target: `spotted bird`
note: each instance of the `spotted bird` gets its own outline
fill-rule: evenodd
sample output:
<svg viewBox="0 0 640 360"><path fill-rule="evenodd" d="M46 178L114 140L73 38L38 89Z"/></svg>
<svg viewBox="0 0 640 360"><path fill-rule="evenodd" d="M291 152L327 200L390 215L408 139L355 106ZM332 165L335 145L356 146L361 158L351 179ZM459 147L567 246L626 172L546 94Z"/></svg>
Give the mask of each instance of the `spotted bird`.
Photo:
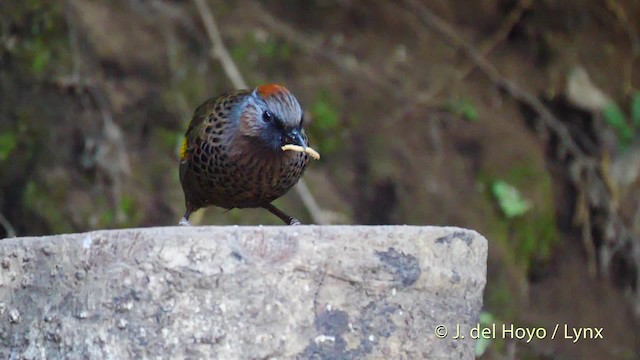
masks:
<svg viewBox="0 0 640 360"><path fill-rule="evenodd" d="M275 207L272 202L286 193L301 177L309 161L309 156L306 152L282 151L282 145L293 144L305 148L309 146L308 139L303 128L303 114L300 104L290 91L283 86L274 84L265 84L249 90L241 90L224 94L206 101L196 109L192 117L181 148L179 174L185 198L186 211L179 225L189 225L189 217L196 210L213 205L226 209L239 208L264 208L289 225L298 225L299 221Z"/></svg>

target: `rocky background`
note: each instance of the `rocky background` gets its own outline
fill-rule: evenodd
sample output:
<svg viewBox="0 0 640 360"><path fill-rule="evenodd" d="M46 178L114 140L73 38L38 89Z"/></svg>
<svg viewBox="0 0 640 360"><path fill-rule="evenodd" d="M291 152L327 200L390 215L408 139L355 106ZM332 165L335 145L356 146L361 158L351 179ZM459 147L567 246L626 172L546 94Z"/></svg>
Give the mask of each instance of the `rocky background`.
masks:
<svg viewBox="0 0 640 360"><path fill-rule="evenodd" d="M97 229L174 225L183 213L183 199L177 176L178 148L192 110L204 100L234 87L238 82L227 67L230 59L248 85L280 81L295 93L306 110L312 144L323 156L321 161L312 163L304 178L310 194L294 191L276 203L308 223L452 225L476 229L490 239L488 277L484 318L491 322L551 328L559 323L577 327L604 327L604 339L596 341L517 341L497 339L484 345L483 358L637 358L640 350L640 223L638 214L640 153L636 135L640 124L640 23L640 3L635 0L561 0L388 1L342 0L291 1L32 0L0 2L0 237L68 233ZM276 218L260 210L222 211L210 208L192 219L198 224L279 224ZM219 30L219 40L211 30L212 22Z"/></svg>

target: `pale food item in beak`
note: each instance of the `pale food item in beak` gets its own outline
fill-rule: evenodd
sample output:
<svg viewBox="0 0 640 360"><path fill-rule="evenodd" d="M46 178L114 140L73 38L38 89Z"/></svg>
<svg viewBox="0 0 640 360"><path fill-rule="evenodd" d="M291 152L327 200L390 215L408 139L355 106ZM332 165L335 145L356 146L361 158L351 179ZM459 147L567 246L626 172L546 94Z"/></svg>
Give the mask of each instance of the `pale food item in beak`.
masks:
<svg viewBox="0 0 640 360"><path fill-rule="evenodd" d="M310 147L303 147L298 145L288 144L281 147L282 151L286 151L291 150L289 151L303 152L308 154L313 158L316 160L320 160L320 155L317 151Z"/></svg>

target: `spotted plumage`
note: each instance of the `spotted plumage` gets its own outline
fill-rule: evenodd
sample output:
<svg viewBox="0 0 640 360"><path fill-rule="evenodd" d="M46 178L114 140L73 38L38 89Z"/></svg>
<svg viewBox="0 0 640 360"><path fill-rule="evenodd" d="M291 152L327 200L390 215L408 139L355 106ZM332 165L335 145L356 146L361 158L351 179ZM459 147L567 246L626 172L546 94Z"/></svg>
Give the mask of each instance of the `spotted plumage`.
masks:
<svg viewBox="0 0 640 360"><path fill-rule="evenodd" d="M310 156L303 152L282 151L281 146L288 144L308 146L308 140L303 128L302 110L296 98L283 86L268 83L251 90L242 90L224 94L206 101L196 109L187 130L181 151L180 178L185 197L186 211L180 224L188 224L189 215L198 209L213 205L227 209L263 207L290 224L300 223L273 206L271 202L286 193L301 178Z"/></svg>

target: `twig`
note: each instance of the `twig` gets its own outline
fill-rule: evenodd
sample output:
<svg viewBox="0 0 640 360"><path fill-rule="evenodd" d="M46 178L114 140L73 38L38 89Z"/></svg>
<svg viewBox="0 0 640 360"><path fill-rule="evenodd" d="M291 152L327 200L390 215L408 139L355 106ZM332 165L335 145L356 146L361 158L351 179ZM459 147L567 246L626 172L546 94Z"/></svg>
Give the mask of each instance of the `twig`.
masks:
<svg viewBox="0 0 640 360"><path fill-rule="evenodd" d="M616 0L607 0L606 3L607 8L614 14L621 24L621 25L627 33L631 46L631 57L624 69L625 93L629 94L635 90L632 81L633 66L635 62L640 56L640 38L634 28L621 4Z"/></svg>
<svg viewBox="0 0 640 360"><path fill-rule="evenodd" d="M222 38L214 16L209 7L204 0L194 0L206 29L213 47L211 55L219 60L225 73L234 86L239 89L248 88L248 84L244 79L226 47ZM322 210L308 188L304 179L300 179L295 187L296 192L302 201L305 207L311 216L312 220L317 224L321 224L325 225L330 223L329 213Z"/></svg>
<svg viewBox="0 0 640 360"><path fill-rule="evenodd" d="M509 13L503 22L492 36L479 46L479 52L484 57L488 56L495 48L498 44L502 42L520 19L525 11L531 7L531 0L521 0ZM413 103L399 109L394 112L385 123L385 128L394 125L399 121L404 118L418 107L433 104L434 99L438 97L447 86L451 84L450 80L441 83L436 88L426 91L420 93L415 96ZM468 77L477 66L477 62L471 62L457 74L455 80L459 82Z"/></svg>
<svg viewBox="0 0 640 360"><path fill-rule="evenodd" d="M414 0L405 0L418 15L423 24L440 34L442 38L462 50L489 79L500 88L507 92L510 96L530 106L540 116L541 120L561 138L565 151L578 158L586 158L584 153L574 140L565 125L558 119L551 112L538 98L522 88L510 79L504 76L490 63L470 44L456 33L451 26L437 16L427 8L420 1Z"/></svg>
<svg viewBox="0 0 640 360"><path fill-rule="evenodd" d="M124 222L125 216L119 205L121 200L123 183L125 178L131 175L130 161L123 132L121 128L114 120L110 104L102 88L97 81L88 81L84 78L83 69L88 61L82 55L78 26L74 19L76 15L71 5L67 0L64 10L65 19L69 30L69 42L71 50L72 66L72 72L70 76L62 77L55 81L58 86L76 89L80 92L84 91L91 99L93 108L97 109L103 121L102 137L99 141L94 157L95 164L113 183L111 191L112 201L116 210L116 217L119 222Z"/></svg>
<svg viewBox="0 0 640 360"><path fill-rule="evenodd" d="M342 71L351 75L355 75L368 82L379 87L390 95L400 99L405 98L401 92L396 91L397 86L387 78L381 75L368 64L359 61L352 55L341 54L325 46L318 41L297 31L286 23L280 20L274 16L257 2L252 3L260 15L257 20L273 32L287 41L295 45L308 54L324 59L331 63Z"/></svg>
<svg viewBox="0 0 640 360"><path fill-rule="evenodd" d="M5 229L6 235L7 238L16 237L17 235L15 229L5 216L1 213L0 214L0 225Z"/></svg>
<svg viewBox="0 0 640 360"><path fill-rule="evenodd" d="M248 85L242 76L225 45L216 22L214 16L209 7L204 0L194 0L206 29L208 35L213 47L212 51L212 55L220 61L225 73L235 88L242 89L248 88Z"/></svg>
<svg viewBox="0 0 640 360"><path fill-rule="evenodd" d="M522 88L508 78L504 76L471 45L457 34L452 27L433 13L420 2L416 0L405 0L419 17L423 24L438 33L443 39L464 52L484 74L491 81L515 99L526 104L536 112L541 122L558 136L559 140L558 158L565 158L571 154L574 168L573 180L578 190L584 192L586 187L602 187L602 181L599 177L583 179L580 174L583 170L592 173L598 171L599 165L596 160L588 156L579 146L571 135L568 129L538 98ZM591 273L597 262L594 246L590 235L592 230L592 220L588 211L580 223L583 233L583 240L589 257L588 261ZM609 216L615 220L617 218L616 214L607 209ZM576 208L581 204L577 203Z"/></svg>
<svg viewBox="0 0 640 360"><path fill-rule="evenodd" d="M172 31L164 31L165 39L166 40L167 56L168 63L171 70L171 82L175 85L181 80L177 74L179 71L180 66L178 58L177 40L175 33L172 28ZM174 92L174 99L176 103L176 106L181 113L183 113L185 118L188 118L189 114L192 110L189 106L185 94L182 92Z"/></svg>

